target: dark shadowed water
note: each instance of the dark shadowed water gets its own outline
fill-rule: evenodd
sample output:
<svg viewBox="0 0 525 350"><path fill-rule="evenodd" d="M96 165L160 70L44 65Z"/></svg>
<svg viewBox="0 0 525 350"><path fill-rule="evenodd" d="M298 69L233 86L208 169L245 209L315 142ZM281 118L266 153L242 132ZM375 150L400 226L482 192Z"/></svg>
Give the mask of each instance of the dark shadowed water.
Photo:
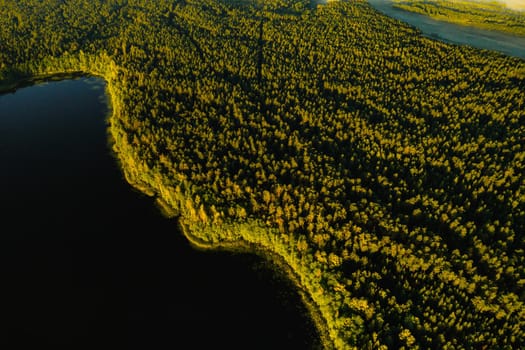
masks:
<svg viewBox="0 0 525 350"><path fill-rule="evenodd" d="M177 230L175 221L163 218L151 199L133 191L123 178L107 146L106 123L107 107L102 80L93 77L42 84L21 89L15 93L0 95L0 267L0 349L197 349L309 349L315 347L318 338L299 298L292 287L265 267L262 261L252 256L194 251Z"/></svg>
<svg viewBox="0 0 525 350"><path fill-rule="evenodd" d="M450 43L466 45L478 48L501 52L507 55L523 58L525 59L525 37L517 36L509 34L446 22L433 19L427 16L412 12L407 11L394 7L392 0L368 0L371 6L386 15L407 23L412 26L420 30L424 35Z"/></svg>

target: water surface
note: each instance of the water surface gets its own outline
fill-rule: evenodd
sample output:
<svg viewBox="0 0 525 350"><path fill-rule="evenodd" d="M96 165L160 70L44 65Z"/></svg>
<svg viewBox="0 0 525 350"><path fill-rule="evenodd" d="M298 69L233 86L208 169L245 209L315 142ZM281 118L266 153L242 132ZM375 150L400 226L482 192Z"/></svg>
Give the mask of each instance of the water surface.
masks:
<svg viewBox="0 0 525 350"><path fill-rule="evenodd" d="M404 22L418 29L425 35L430 37L439 39L445 42L456 44L469 45L477 48L497 51L510 56L525 58L525 37L517 36L500 32L481 29L436 20L424 15L403 10L394 7L392 0L368 0L371 6L386 15Z"/></svg>
<svg viewBox="0 0 525 350"><path fill-rule="evenodd" d="M163 218L151 199L133 191L123 178L107 144L107 107L103 81L95 77L35 85L0 96L0 276L2 291L0 302L0 349L48 349L265 349L314 348L318 338L311 322L304 314L305 308L291 285L270 271L262 261L254 256L195 251L176 229L175 221Z"/></svg>

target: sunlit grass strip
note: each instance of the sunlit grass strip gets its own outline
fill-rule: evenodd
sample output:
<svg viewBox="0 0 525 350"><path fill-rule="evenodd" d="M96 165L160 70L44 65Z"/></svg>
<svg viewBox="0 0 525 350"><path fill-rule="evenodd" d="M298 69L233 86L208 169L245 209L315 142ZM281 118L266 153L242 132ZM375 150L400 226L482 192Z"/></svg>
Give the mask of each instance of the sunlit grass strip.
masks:
<svg viewBox="0 0 525 350"><path fill-rule="evenodd" d="M438 0L431 1L405 0L393 0L394 6L400 9L425 15L435 19L457 24L504 32L516 35L525 36L525 11L514 10L507 7L501 2L495 1L488 1L484 2L476 1L460 1Z"/></svg>

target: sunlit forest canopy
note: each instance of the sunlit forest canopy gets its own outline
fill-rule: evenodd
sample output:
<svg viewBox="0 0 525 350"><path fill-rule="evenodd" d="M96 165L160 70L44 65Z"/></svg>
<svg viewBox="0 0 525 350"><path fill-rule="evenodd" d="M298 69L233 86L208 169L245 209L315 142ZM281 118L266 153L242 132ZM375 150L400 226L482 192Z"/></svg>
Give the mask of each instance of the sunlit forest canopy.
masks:
<svg viewBox="0 0 525 350"><path fill-rule="evenodd" d="M391 349L405 348L514 349L525 347L525 243L525 141L525 61L463 46L449 45L422 37L416 30L376 12L364 1L342 1L314 7L309 1L188 0L182 1L3 0L0 4L0 87L13 88L18 80L79 70L106 78L113 111L110 132L127 181L158 199L178 216L189 237L208 244L244 241L281 256L298 276L296 283L313 300L326 348Z"/></svg>

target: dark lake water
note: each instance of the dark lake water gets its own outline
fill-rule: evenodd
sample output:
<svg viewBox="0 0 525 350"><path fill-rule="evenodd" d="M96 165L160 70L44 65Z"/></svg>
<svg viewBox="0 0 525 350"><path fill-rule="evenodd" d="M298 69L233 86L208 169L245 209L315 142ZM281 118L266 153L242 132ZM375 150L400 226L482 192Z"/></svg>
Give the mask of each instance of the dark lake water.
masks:
<svg viewBox="0 0 525 350"><path fill-rule="evenodd" d="M469 45L477 48L498 51L507 55L523 58L525 59L525 37L517 36L495 31L481 29L469 26L465 26L432 19L432 18L420 14L399 9L394 7L392 0L368 0L371 6L386 15L404 22L420 30L424 35L450 43L456 44Z"/></svg>
<svg viewBox="0 0 525 350"><path fill-rule="evenodd" d="M107 144L106 123L108 109L105 99L103 81L94 77L41 84L20 89L13 93L0 95L0 267L0 349L36 349L46 347L56 349L308 349L316 347L318 337L299 297L290 284L268 269L260 259L250 255L204 252L192 249L177 228L175 222L161 216L152 199L133 191L123 178Z"/></svg>

